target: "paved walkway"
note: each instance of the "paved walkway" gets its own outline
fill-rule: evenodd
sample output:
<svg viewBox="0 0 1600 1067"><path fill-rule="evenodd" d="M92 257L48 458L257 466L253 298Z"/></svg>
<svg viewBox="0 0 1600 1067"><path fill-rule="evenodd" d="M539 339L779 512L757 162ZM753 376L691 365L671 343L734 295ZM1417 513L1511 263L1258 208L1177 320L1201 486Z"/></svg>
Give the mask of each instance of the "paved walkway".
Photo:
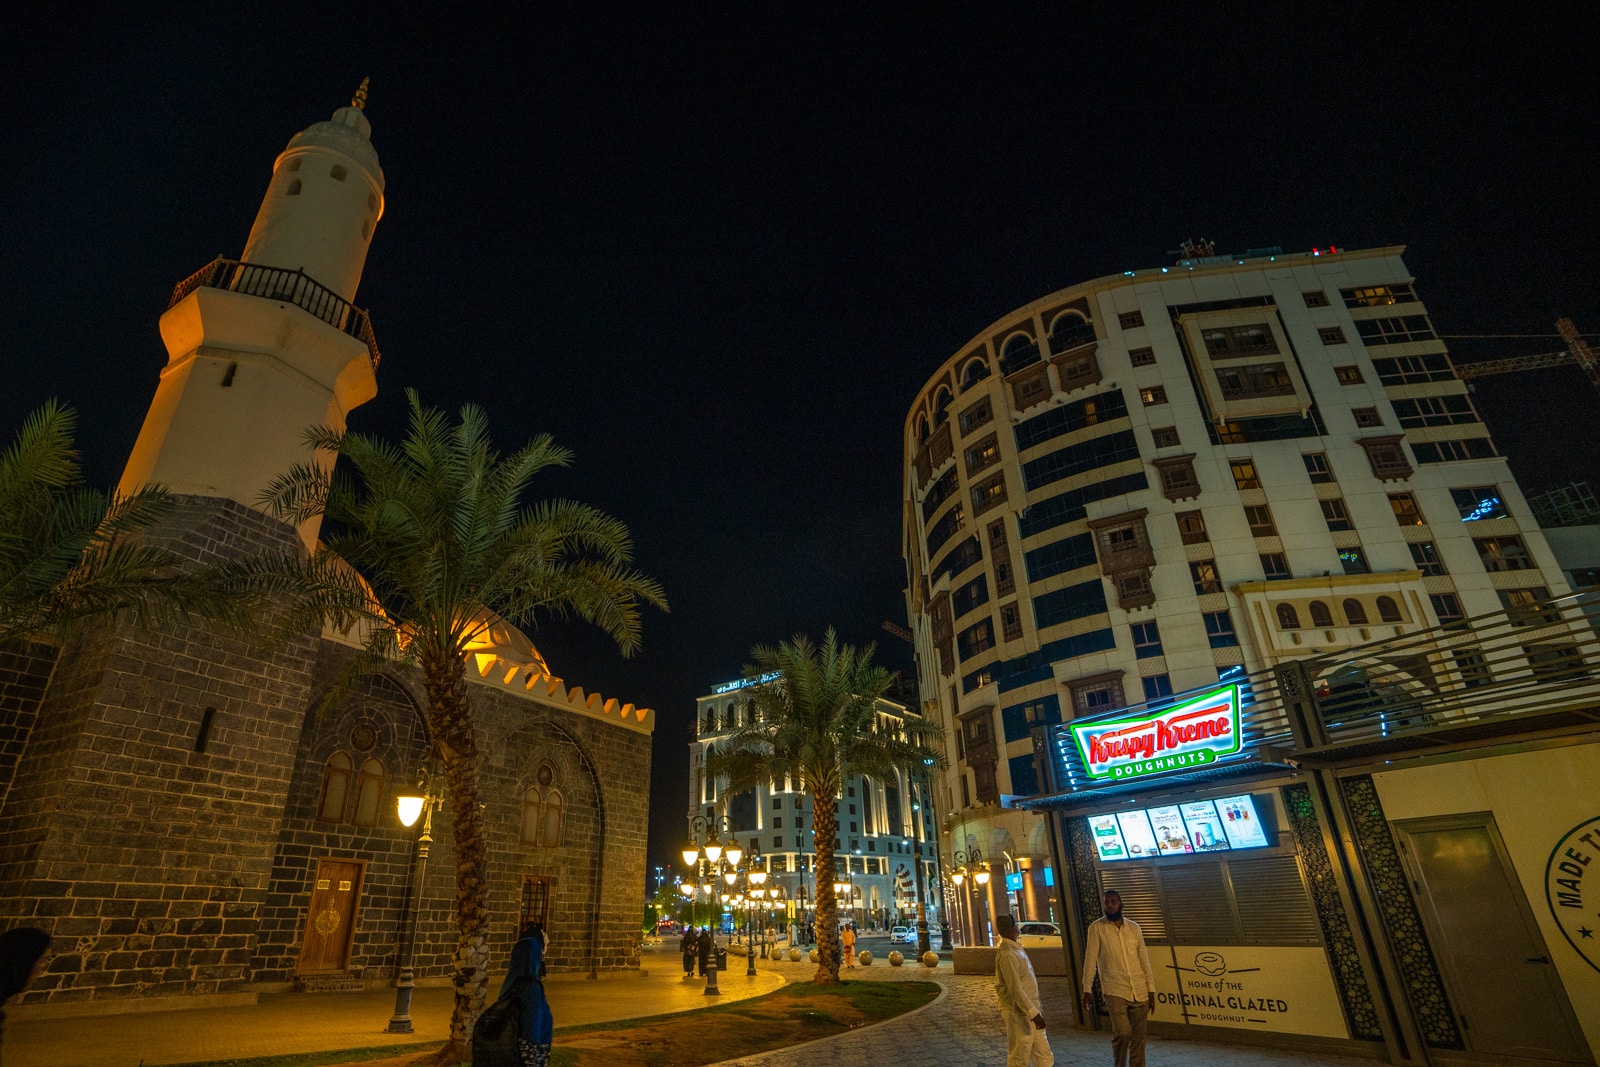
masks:
<svg viewBox="0 0 1600 1067"><path fill-rule="evenodd" d="M445 1040L452 993L443 987L416 989L412 1006L415 1034L394 1036L383 1032L393 1008L393 992L264 995L255 1006L33 1020L12 1018L5 1027L4 1067L144 1067L291 1053L396 1046ZM886 1064L913 1063L920 1067L1001 1067L1006 1057L991 977L953 975L947 961L934 971L909 965L893 969L881 958L869 967L846 972L847 977L883 981L935 980L945 989L941 997L918 1011L869 1028L770 1053L728 1061L723 1067L810 1067L821 1058L832 1067L882 1067ZM562 975L547 979L547 992L558 1027L626 1020L702 1008L714 999L703 994L704 980L684 980L674 950L646 950L646 976L612 976L593 981ZM1333 1067L1369 1067L1370 1061L1188 1041L1151 1038L1150 1063L1206 1067L1287 1067L1311 1063ZM1102 1065L1110 1059L1108 1034L1073 1030L1069 987L1065 979L1041 980L1057 1063ZM730 958L730 973L720 976L721 1003L763 994L789 981L808 981L816 968L808 962L757 961L758 977L748 979L743 958ZM887 943L868 941L873 951L887 953Z"/></svg>

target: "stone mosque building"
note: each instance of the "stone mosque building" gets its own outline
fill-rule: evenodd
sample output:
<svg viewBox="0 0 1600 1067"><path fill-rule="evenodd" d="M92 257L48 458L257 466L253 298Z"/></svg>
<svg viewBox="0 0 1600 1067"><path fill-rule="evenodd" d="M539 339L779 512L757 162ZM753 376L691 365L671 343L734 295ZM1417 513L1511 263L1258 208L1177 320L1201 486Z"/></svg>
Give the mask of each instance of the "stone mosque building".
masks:
<svg viewBox="0 0 1600 1067"><path fill-rule="evenodd" d="M37 925L53 937L43 972L20 1001L44 1012L93 1011L135 998L173 998L172 1005L235 1003L284 988L356 988L390 983L415 910L417 980L447 982L456 941L449 819L433 820L433 857L422 886L414 885L418 830L400 825L394 797L414 790L429 747L420 677L405 667L374 675L328 710L316 710L355 654L354 642L336 633L311 634L267 651L196 625L148 631L121 620L75 638L67 645L0 649L0 928ZM353 303L374 230L384 210L385 180L370 138L364 89L350 105L296 135L279 158L240 260L218 259L178 285L159 325L169 356L121 484L163 483L182 499L158 536L193 560L234 557L261 547L315 542L315 523L295 531L256 510L257 496L275 475L306 457L301 435L309 425L343 428L349 411L376 396L379 354L368 315ZM524 914L546 917L551 934L550 969L591 973L636 967L654 712L565 686L521 633L502 623L471 653L489 831L493 935L508 947Z"/></svg>

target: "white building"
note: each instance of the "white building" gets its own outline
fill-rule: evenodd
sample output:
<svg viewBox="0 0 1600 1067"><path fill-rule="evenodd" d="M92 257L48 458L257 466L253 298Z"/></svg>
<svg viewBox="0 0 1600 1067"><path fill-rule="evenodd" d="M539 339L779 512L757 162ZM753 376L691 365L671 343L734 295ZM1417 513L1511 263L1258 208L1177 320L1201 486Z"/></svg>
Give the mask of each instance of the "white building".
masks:
<svg viewBox="0 0 1600 1067"><path fill-rule="evenodd" d="M777 914L785 922L807 922L815 919L815 851L812 836L812 801L793 779L770 783L742 793L727 795L724 783L705 774L706 757L755 714L745 679L722 684L697 700L696 732L690 743L689 824L693 829L697 817L718 828L726 845L730 834L720 830L722 817L747 857L758 847L764 865L771 873L767 886L782 889ZM927 784L904 775L886 782L850 776L836 804L839 832L835 841L838 876L855 886L849 910L841 897L841 917L853 919L862 929L915 923L917 912L917 865L920 858L928 924L937 932L941 911L937 905L938 870L934 815L926 796ZM897 721L915 713L896 701L881 698L876 707L883 718Z"/></svg>
<svg viewBox="0 0 1600 1067"><path fill-rule="evenodd" d="M1438 338L1397 247L1206 257L1086 282L1035 300L983 329L936 370L913 403L905 423L904 542L924 713L943 727L951 760L937 793L944 860L977 854L996 871L983 900L959 900L969 940L987 940L987 919L997 909L1061 921L1044 818L1005 807L1002 797L1040 793L1030 727L1155 700L1276 664L1524 604L1568 590L1561 570Z"/></svg>

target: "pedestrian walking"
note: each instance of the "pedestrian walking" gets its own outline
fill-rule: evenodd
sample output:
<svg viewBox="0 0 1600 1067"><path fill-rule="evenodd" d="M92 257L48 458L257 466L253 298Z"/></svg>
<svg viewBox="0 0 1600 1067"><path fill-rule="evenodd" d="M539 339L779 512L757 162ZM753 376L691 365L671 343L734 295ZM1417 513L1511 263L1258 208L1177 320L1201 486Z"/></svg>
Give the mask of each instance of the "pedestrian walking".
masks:
<svg viewBox="0 0 1600 1067"><path fill-rule="evenodd" d="M700 977L706 977L713 943L708 927L702 927L697 938L696 951Z"/></svg>
<svg viewBox="0 0 1600 1067"><path fill-rule="evenodd" d="M1114 1067L1145 1067L1145 1048L1149 1015L1155 1011L1155 987L1145 939L1139 924L1123 916L1120 894L1113 889L1104 893L1104 916L1088 925L1083 971L1083 1006L1086 1018L1092 1018L1094 1011L1092 984L1097 973L1100 979L1101 991L1111 1018Z"/></svg>
<svg viewBox="0 0 1600 1067"><path fill-rule="evenodd" d="M474 1029L473 1060L475 1067L549 1067L553 1034L553 1018L543 988L544 958L547 941L541 923L529 922L523 929L512 951L508 971L495 1004L484 1011Z"/></svg>
<svg viewBox="0 0 1600 1067"><path fill-rule="evenodd" d="M1055 1059L1049 1045L1037 979L1030 960L1018 941L1018 930L1014 915L1002 914L995 918L995 928L1001 939L996 953L996 992L1001 1010L1007 1045L1006 1067L1051 1067Z"/></svg>
<svg viewBox="0 0 1600 1067"><path fill-rule="evenodd" d="M850 968L854 968L856 964L856 935L853 924L846 923L841 932L841 941L844 955Z"/></svg>
<svg viewBox="0 0 1600 1067"><path fill-rule="evenodd" d="M680 941L680 948L685 978L693 977L697 956L697 936L695 928L690 926L685 928L683 935Z"/></svg>

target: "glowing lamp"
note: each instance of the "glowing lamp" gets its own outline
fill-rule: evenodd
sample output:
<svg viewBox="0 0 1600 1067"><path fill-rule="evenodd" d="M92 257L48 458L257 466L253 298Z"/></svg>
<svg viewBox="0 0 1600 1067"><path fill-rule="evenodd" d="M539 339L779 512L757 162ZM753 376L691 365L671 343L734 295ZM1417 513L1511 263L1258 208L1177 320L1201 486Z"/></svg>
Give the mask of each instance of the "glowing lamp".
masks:
<svg viewBox="0 0 1600 1067"><path fill-rule="evenodd" d="M977 870L974 875L976 883L981 886L988 884L990 877L990 872L986 866Z"/></svg>
<svg viewBox="0 0 1600 1067"><path fill-rule="evenodd" d="M731 887L737 881L738 875L738 871L730 869L723 874L724 882Z"/></svg>
<svg viewBox="0 0 1600 1067"><path fill-rule="evenodd" d="M692 898L695 892L695 887L688 883L681 883L678 887L681 893L687 898Z"/></svg>
<svg viewBox="0 0 1600 1067"><path fill-rule="evenodd" d="M697 864L699 856L699 850L697 846L692 845L683 849L681 853L686 866L692 868Z"/></svg>
<svg viewBox="0 0 1600 1067"><path fill-rule="evenodd" d="M426 799L421 796L402 795L397 797L398 816L402 825L409 828L414 825L421 814Z"/></svg>
<svg viewBox="0 0 1600 1067"><path fill-rule="evenodd" d="M742 849L735 843L729 845L725 850L725 855L729 863L736 867L739 863L744 853Z"/></svg>
<svg viewBox="0 0 1600 1067"><path fill-rule="evenodd" d="M959 887L965 882L965 872L962 870L957 870L951 873L951 878L954 884Z"/></svg>
<svg viewBox="0 0 1600 1067"><path fill-rule="evenodd" d="M705 846L705 854L707 859L715 864L721 857L723 849L719 842L714 840L709 842Z"/></svg>

